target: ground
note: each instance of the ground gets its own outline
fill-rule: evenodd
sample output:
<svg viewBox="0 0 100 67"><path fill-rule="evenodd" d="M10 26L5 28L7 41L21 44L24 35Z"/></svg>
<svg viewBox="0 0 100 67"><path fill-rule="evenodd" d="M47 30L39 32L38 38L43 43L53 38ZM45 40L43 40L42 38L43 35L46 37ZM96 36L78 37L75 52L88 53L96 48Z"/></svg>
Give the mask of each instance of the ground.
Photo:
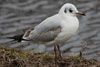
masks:
<svg viewBox="0 0 100 67"><path fill-rule="evenodd" d="M55 65L54 56L55 55L51 54L38 53L31 51L25 51L14 48L1 47L0 45L0 67L100 67L100 62L98 61L91 60L84 58L82 58L78 56L63 56L63 59L61 60L58 59L58 63Z"/></svg>

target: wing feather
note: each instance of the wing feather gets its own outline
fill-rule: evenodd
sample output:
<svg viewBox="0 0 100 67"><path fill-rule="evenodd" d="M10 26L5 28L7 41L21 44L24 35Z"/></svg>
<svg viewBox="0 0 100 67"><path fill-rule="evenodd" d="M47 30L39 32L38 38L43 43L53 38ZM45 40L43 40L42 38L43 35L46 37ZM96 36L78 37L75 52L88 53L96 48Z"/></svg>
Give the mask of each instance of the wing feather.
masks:
<svg viewBox="0 0 100 67"><path fill-rule="evenodd" d="M35 27L30 28L28 31L27 30L23 37L23 39L32 40L30 41L35 41L38 42L36 41L42 42L46 42L53 41L61 31L60 20L59 22L60 17L58 15L54 15L54 16L48 18L41 23ZM55 21L56 21L56 22L55 23Z"/></svg>

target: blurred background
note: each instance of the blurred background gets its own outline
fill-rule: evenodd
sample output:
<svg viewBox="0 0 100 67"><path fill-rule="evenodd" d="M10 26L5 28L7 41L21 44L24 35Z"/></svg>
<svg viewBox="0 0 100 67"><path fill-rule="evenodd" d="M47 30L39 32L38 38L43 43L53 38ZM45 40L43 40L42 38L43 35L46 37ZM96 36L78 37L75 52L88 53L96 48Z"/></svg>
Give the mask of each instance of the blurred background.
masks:
<svg viewBox="0 0 100 67"><path fill-rule="evenodd" d="M64 44L60 45L61 49L63 53L63 54L68 55L76 55L80 53L78 52L82 49L82 45L86 42L87 42L87 47L85 51L83 53L85 58L86 57L92 59L100 60L100 0L0 0L0 45L6 46L12 48L18 48L24 50L31 50L46 53L53 53L53 46L49 47L43 46L45 45L39 45L31 43L26 42L24 43L11 42L12 40L5 38L8 37L21 34L25 32L26 30L32 26L34 26L40 23L46 18L55 14L58 13L59 10L62 5L66 3L71 3L75 4L79 11L83 12L87 15L83 17L81 16L78 17L80 21L80 26L79 30L75 36L74 36L68 41Z"/></svg>

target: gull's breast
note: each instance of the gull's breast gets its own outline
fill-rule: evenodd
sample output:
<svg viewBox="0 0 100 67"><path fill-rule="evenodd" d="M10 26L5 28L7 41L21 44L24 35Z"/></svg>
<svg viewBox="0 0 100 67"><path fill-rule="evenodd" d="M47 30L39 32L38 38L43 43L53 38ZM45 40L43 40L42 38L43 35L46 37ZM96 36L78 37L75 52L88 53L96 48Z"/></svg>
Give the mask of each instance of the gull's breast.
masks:
<svg viewBox="0 0 100 67"><path fill-rule="evenodd" d="M74 19L68 22L68 19L66 23L66 21L62 21L61 23L61 27L62 27L61 31L57 37L56 36L56 40L67 40L74 35L77 31L79 27L79 22L77 18Z"/></svg>

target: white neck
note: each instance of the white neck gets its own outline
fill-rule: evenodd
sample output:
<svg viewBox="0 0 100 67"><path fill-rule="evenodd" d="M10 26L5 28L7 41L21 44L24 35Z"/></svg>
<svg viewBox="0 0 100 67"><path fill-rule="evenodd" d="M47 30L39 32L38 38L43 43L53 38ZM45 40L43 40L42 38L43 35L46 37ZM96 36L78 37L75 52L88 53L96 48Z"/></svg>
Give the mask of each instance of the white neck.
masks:
<svg viewBox="0 0 100 67"><path fill-rule="evenodd" d="M61 23L62 29L62 31L69 32L67 33L72 33L72 34L76 32L79 27L79 22L76 16L63 16L63 19Z"/></svg>

